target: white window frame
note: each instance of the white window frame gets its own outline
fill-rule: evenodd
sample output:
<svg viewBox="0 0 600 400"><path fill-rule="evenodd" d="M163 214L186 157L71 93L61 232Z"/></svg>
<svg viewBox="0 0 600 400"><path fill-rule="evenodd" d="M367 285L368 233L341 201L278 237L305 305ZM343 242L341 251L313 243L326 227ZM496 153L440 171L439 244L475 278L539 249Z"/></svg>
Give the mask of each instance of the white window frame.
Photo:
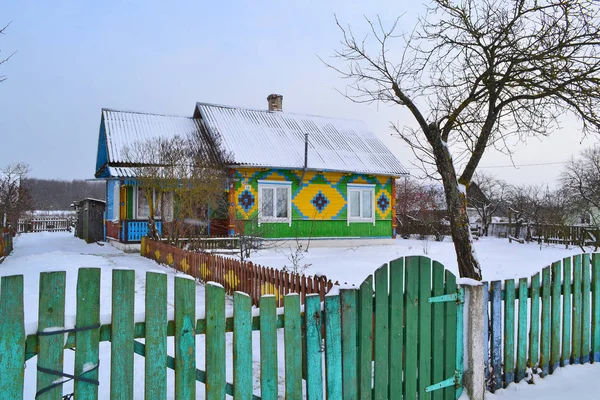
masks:
<svg viewBox="0 0 600 400"><path fill-rule="evenodd" d="M292 209L291 202L292 204L291 182L259 180L258 183L258 226L262 223L286 223L291 227L292 220L291 216L292 214ZM287 217L284 218L280 217L266 216L262 215L263 194L262 193L264 188L269 188L273 189L273 208L275 215L277 206L276 197L277 188L282 188L282 187L287 189Z"/></svg>
<svg viewBox="0 0 600 400"><path fill-rule="evenodd" d="M347 184L347 224L359 222L366 223L371 223L375 226L376 219L375 218L375 184ZM360 192L360 200L362 203L363 196L362 192L371 192L371 197L372 201L371 208L371 217L366 218L362 216L363 212L362 204L360 204L359 208L361 216L359 217L351 217L351 192L356 191Z"/></svg>
<svg viewBox="0 0 600 400"><path fill-rule="evenodd" d="M112 193L113 199L113 210L112 221L117 223L120 219L120 182L118 181L114 181L113 188L113 195Z"/></svg>

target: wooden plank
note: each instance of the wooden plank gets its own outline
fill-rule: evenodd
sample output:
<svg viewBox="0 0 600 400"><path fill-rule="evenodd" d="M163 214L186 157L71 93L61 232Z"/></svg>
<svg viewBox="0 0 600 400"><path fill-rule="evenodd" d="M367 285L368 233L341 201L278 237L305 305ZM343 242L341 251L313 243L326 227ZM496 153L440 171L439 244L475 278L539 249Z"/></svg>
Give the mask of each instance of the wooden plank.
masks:
<svg viewBox="0 0 600 400"><path fill-rule="evenodd" d="M225 321L225 289L220 285L210 281L205 287L206 331L205 345L206 363L206 375L205 396L207 400L225 399L226 373ZM188 339L190 343L183 348L190 348L195 345L195 336ZM187 300L195 305L194 298ZM195 369L195 357L190 362L194 362L194 366L192 370ZM190 308L187 312L192 312L195 308ZM194 333L191 329L190 333ZM195 389L195 381L193 385Z"/></svg>
<svg viewBox="0 0 600 400"><path fill-rule="evenodd" d="M591 359L595 362L600 362L600 254L595 252L592 256L592 283L591 281L592 290L591 335Z"/></svg>
<svg viewBox="0 0 600 400"><path fill-rule="evenodd" d="M486 390L491 390L491 386L487 383L491 382L489 357L490 355L489 348L491 339L489 326L490 322L489 309L490 302L489 283L487 282L483 282L484 292L484 339L484 374L486 385Z"/></svg>
<svg viewBox="0 0 600 400"><path fill-rule="evenodd" d="M419 262L419 332L418 391L418 400L431 399L431 393L425 391L426 387L432 384L431 379L431 334L432 330L431 317L432 308L428 300L431 295L431 278L432 270L431 261L429 258L421 256Z"/></svg>
<svg viewBox="0 0 600 400"><path fill-rule="evenodd" d="M302 357L300 303L300 294L289 294L284 297L285 328L284 333L285 359L285 398L291 400L298 399L302 399ZM353 334L356 340L356 327ZM356 344L354 344L354 350L356 350Z"/></svg>
<svg viewBox="0 0 600 400"><path fill-rule="evenodd" d="M552 301L551 322L551 343L550 366L550 373L553 373L560 365L560 355L561 349L560 345L561 335L561 308L562 304L561 291L561 261L552 264L552 296L551 303Z"/></svg>
<svg viewBox="0 0 600 400"><path fill-rule="evenodd" d="M590 344L591 322L591 318L590 314L591 308L590 302L591 290L591 275L590 268L591 270L590 255L588 254L583 254L582 261L582 316L581 349L581 363L589 363L590 359Z"/></svg>
<svg viewBox="0 0 600 400"><path fill-rule="evenodd" d="M431 383L437 383L446 379L443 368L444 366L444 344L443 340L444 332L444 303L434 303L432 306L432 325L431 336L432 340L431 365ZM432 265L432 285L431 296L439 296L444 294L444 266L435 260ZM431 393L431 400L441 400L444 394L440 389Z"/></svg>
<svg viewBox="0 0 600 400"><path fill-rule="evenodd" d="M233 372L234 398L237 400L252 400L253 379L252 374L252 317L251 312L252 304L252 300L250 296L241 292L234 292L234 312L233 321L234 325L233 340Z"/></svg>
<svg viewBox="0 0 600 400"><path fill-rule="evenodd" d="M322 320L321 317L321 305L319 293L306 295L305 311L306 333L306 352L307 364L311 367L307 369L306 384L307 400L323 400L323 384L322 359L323 355L321 331Z"/></svg>
<svg viewBox="0 0 600 400"><path fill-rule="evenodd" d="M458 307L456 302L446 302L445 305L444 339L445 357L444 376L445 374L446 379L454 376L456 368L457 352L456 344L457 342L457 311ZM450 271L445 271L445 277L446 283L445 294L452 294L457 293L456 278ZM457 390L453 385L444 389L444 400L453 400L456 398Z"/></svg>
<svg viewBox="0 0 600 400"><path fill-rule="evenodd" d="M527 278L521 278L519 282L518 331L517 332L517 360L515 380L517 383L526 377L527 360L527 328L528 324L527 317L528 289L528 282Z"/></svg>
<svg viewBox="0 0 600 400"><path fill-rule="evenodd" d="M359 398L362 400L372 400L372 371L373 347L373 276L369 275L360 286L359 302L358 331L358 356L359 360L358 364ZM392 304L397 304L397 300L391 297ZM390 284L394 284L393 276ZM395 348L391 345L390 349ZM399 345L402 346L402 340Z"/></svg>
<svg viewBox="0 0 600 400"><path fill-rule="evenodd" d="M541 324L540 347L540 367L542 370L542 375L546 375L550 373L550 357L551 319L551 267L547 266L542 271L542 303Z"/></svg>
<svg viewBox="0 0 600 400"><path fill-rule="evenodd" d="M404 258L400 258L390 262L389 317L389 327L390 331L389 336L389 400L402 399L403 368L402 364L403 358L403 323L404 301ZM370 382L361 382L361 384L369 384Z"/></svg>
<svg viewBox="0 0 600 400"><path fill-rule="evenodd" d="M531 279L531 300L530 317L531 319L529 335L529 359L527 365L530 368L537 367L539 360L539 347L540 325L540 273L536 273Z"/></svg>
<svg viewBox="0 0 600 400"><path fill-rule="evenodd" d="M340 295L327 295L325 298L325 346L327 390L327 399L342 399L342 367L341 340Z"/></svg>
<svg viewBox="0 0 600 400"><path fill-rule="evenodd" d="M46 272L40 274L39 289L39 301L38 332L45 332L64 329L65 321L65 272ZM63 356L64 334L38 336L39 350L37 362L38 367L57 372L53 373L38 371L37 376L37 393L41 396L40 392L52 386L54 387L43 393L43 400L62 400L62 385L54 385L55 381L60 378L63 370Z"/></svg>
<svg viewBox="0 0 600 400"><path fill-rule="evenodd" d="M74 375L93 380L98 381L98 368L90 368L90 366L98 367L99 363L99 338L100 316L100 284L101 270L98 268L82 268L78 270L77 288L76 321L76 327L80 328L87 327L97 327L93 329L78 331L75 335L76 348L74 366ZM98 385L78 380L74 382L74 394L77 399L86 400L93 400L98 399Z"/></svg>
<svg viewBox="0 0 600 400"><path fill-rule="evenodd" d="M0 364L2 368L0 375L0 398L9 399L23 399L25 359L25 341L24 318L23 285L23 275L17 275L15 276L5 276L0 278L0 322Z"/></svg>
<svg viewBox="0 0 600 400"><path fill-rule="evenodd" d="M268 400L276 400L278 397L278 377L277 354L276 308L276 298L272 295L268 295L260 297L260 346L261 368L261 399Z"/></svg>
<svg viewBox="0 0 600 400"><path fill-rule="evenodd" d="M581 263L582 259L580 254L573 256L573 308L572 331L572 347L570 359L570 364L580 364L581 356L582 308L582 267Z"/></svg>
<svg viewBox="0 0 600 400"><path fill-rule="evenodd" d="M168 321L167 316L167 275L163 273L147 272L146 277L145 310L146 323L145 336L146 353L145 358L145 370L144 374L145 384L145 399L150 400L165 400L167 396L167 325Z"/></svg>
<svg viewBox="0 0 600 400"><path fill-rule="evenodd" d="M133 399L134 355L134 308L135 286L135 272L132 270L124 270L114 269L112 272L112 319L111 342L111 378L110 391L112 400L119 399Z"/></svg>
<svg viewBox="0 0 600 400"><path fill-rule="evenodd" d="M374 365L374 392L373 396L375 400L386 399L388 395L389 353L389 334L388 275L388 265L384 264L375 271L375 336Z"/></svg>
<svg viewBox="0 0 600 400"><path fill-rule="evenodd" d="M418 366L417 362L418 340L418 299L419 293L418 289L419 273L419 257L416 256L406 257L406 289L405 310L406 314L405 325L405 357L404 380L404 398L407 400L416 400L417 396L417 374ZM454 372L454 358L452 361L452 369Z"/></svg>
<svg viewBox="0 0 600 400"><path fill-rule="evenodd" d="M572 301L571 296L571 257L563 258L563 282L562 287L563 291L562 330L562 348L560 360L560 365L565 366L569 364L570 353L571 349L571 305Z"/></svg>
<svg viewBox="0 0 600 400"><path fill-rule="evenodd" d="M358 399L358 376L357 367L358 363L357 342L358 323L357 320L357 310L358 298L356 289L343 289L340 291L341 303L341 319L342 323L341 327L342 345L342 366L343 398Z"/></svg>
<svg viewBox="0 0 600 400"><path fill-rule="evenodd" d="M505 387L514 382L515 362L515 310L515 284L514 280L510 279L505 281L504 290L505 297L504 304L504 387Z"/></svg>
<svg viewBox="0 0 600 400"><path fill-rule="evenodd" d="M493 281L491 284L491 320L492 324L491 347L491 365L493 374L491 386L492 392L502 388L502 338L503 334L502 329L502 301L501 297L502 293L502 285L501 281Z"/></svg>

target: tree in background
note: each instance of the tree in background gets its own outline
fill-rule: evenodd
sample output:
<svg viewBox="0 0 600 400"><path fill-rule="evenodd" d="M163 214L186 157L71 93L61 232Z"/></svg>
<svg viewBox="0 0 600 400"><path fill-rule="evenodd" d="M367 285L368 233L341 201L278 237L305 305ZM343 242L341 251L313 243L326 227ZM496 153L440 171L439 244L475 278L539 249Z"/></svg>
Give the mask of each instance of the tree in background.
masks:
<svg viewBox="0 0 600 400"><path fill-rule="evenodd" d="M29 166L24 163L14 163L7 166L0 170L0 223L2 227L8 227L9 225L16 228L19 218L27 211L31 210L31 205L30 198L26 189L23 184L29 171Z"/></svg>
<svg viewBox="0 0 600 400"><path fill-rule="evenodd" d="M227 187L229 156L223 151L218 138L209 134L201 125L200 129L183 136L176 135L170 138L157 138L135 142L123 150L124 158L129 165L148 208L148 222L149 236L154 239L159 239L156 218L161 217L170 243L177 244L182 235L191 240L190 245L194 245L193 240L194 236L206 236L207 222L212 213L227 210L225 192Z"/></svg>
<svg viewBox="0 0 600 400"><path fill-rule="evenodd" d="M592 0L523 0L515 1L493 0L434 0L425 18L420 19L412 33L397 32L398 20L387 29L381 19L367 21L371 33L366 37L356 38L351 29L338 25L343 33L342 48L336 54L346 66L329 65L350 81L350 90L346 96L354 101L369 103L378 102L405 107L415 119L416 128L393 124L393 129L412 149L429 175L432 167L443 183L460 276L481 280L481 269L474 252L467 213L466 188L470 183L486 149L493 146L510 154L509 139L523 140L531 136L545 136L559 127L559 120L566 112L575 115L581 123L584 133L600 133L600 21L598 3Z"/></svg>
<svg viewBox="0 0 600 400"><path fill-rule="evenodd" d="M417 233L422 238L427 235L434 234L438 240L443 239L442 219L445 217L445 208L443 188L434 181L429 184L407 177L402 180L398 180L396 186L397 205L396 208L397 217L399 224L398 229L401 236L405 238L410 237L410 234Z"/></svg>
<svg viewBox="0 0 600 400"><path fill-rule="evenodd" d="M510 192L510 187L505 181L501 180L490 174L478 172L473 177L471 189L478 189L478 194L473 193L468 197L468 206L474 208L481 219L483 227L483 235L488 236L489 225L491 224L493 216L500 210L506 206L508 197ZM474 192L475 190L470 191Z"/></svg>
<svg viewBox="0 0 600 400"><path fill-rule="evenodd" d="M566 164L561 175L561 181L566 192L568 193L573 212L582 216L589 215L594 226L600 226L600 146L596 146L582 150L578 157L572 157Z"/></svg>

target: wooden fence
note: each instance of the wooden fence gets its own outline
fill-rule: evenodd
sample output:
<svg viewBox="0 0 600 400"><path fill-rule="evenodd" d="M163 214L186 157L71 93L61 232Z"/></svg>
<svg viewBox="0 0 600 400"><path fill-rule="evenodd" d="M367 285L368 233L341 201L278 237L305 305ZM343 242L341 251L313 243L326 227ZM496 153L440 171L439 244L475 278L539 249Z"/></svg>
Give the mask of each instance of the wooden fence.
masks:
<svg viewBox="0 0 600 400"><path fill-rule="evenodd" d="M335 283L323 276L315 277L286 272L254 264L250 262L241 262L237 260L213 254L191 252L160 242L143 237L141 247L141 255L176 269L204 282L211 281L216 282L224 286L227 294L232 294L236 291L241 291L249 295L254 305L259 305L261 296L268 294L275 296L276 304L281 307L284 302L284 296L289 293L299 293L301 304L305 303L306 296L314 293L319 294L322 302Z"/></svg>
<svg viewBox="0 0 600 400"><path fill-rule="evenodd" d="M485 293L488 297L489 311L485 313L489 319L491 330L488 343L489 355L486 359L486 372L488 387L492 392L513 382L519 382L525 379L527 369L531 368L543 375L552 374L557 368L571 364L580 364L600 361L600 254L584 254L565 258L545 268L528 279L485 282Z"/></svg>
<svg viewBox="0 0 600 400"><path fill-rule="evenodd" d="M49 216L47 217L38 217L23 219L18 220L17 233L38 232L52 232L69 231L75 220L73 217L63 217Z"/></svg>
<svg viewBox="0 0 600 400"><path fill-rule="evenodd" d="M12 252L13 248L13 237L11 232L4 232L0 229L0 263Z"/></svg>
<svg viewBox="0 0 600 400"><path fill-rule="evenodd" d="M38 324L37 333L25 336L23 275L0 277L0 399L24 399L24 385L35 385L39 400L58 400L64 395L81 399L134 399L134 356L145 357L144 382L145 398L167 400L167 369L174 370L174 399L196 399L197 382L204 383L205 399L220 400L232 395L236 399L302 399L360 399L453 400L460 396L462 388L462 294L452 273L426 257L406 257L385 264L363 282L360 288L343 289L326 295L323 304L318 293L307 294L303 311L298 293L284 295L283 309L277 310L276 296L261 296L258 315L254 315L251 297L238 291L233 295L233 318L226 315L225 288L210 282L205 287L204 310L196 310L196 283L187 277L177 275L174 280L174 320L168 320L168 276L159 272L146 272L144 321L134 321L136 282L135 270L112 270L112 306L111 323L102 325L100 317L101 268L81 268L77 276L75 328L55 328L65 326L65 304L67 300L65 271L40 273ZM110 341L110 376L101 382L98 367L104 355L99 351L99 342ZM24 380L25 362L37 355L36 382ZM64 349L75 350L73 374L64 372ZM74 393L63 394L63 383L70 378L74 380ZM278 371L278 356L285 353L284 375ZM174 336L174 356L168 354L167 339ZM252 350L258 346L261 361L255 367ZM196 353L204 358L205 370L198 369ZM204 335L204 347L196 349L197 335ZM229 359L232 366L232 383L226 380ZM228 345L227 332L233 332L232 347ZM254 391L260 386L260 398ZM258 337L251 334L260 330Z"/></svg>

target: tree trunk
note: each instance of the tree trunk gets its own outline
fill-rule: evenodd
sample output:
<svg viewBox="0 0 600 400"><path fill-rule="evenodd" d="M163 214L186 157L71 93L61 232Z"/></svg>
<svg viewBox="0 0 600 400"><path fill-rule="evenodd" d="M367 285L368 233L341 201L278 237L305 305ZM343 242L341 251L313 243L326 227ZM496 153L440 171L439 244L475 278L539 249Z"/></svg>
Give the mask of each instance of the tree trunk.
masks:
<svg viewBox="0 0 600 400"><path fill-rule="evenodd" d="M466 196L459 188L458 183L444 182L444 186L446 197L447 208L450 219L450 225L452 237L456 253L460 276L481 281L482 278L480 266L475 256L467 211L467 201Z"/></svg>
<svg viewBox="0 0 600 400"><path fill-rule="evenodd" d="M452 159L450 152L446 144L440 141L434 140L432 145L435 156L437 169L441 176L444 188L447 209L450 222L451 233L456 253L460 277L469 278L480 281L482 280L481 269L479 264L475 256L467 211L466 185L461 185L463 190L460 189ZM434 132L427 132L434 138L440 137ZM436 129L434 126L429 129Z"/></svg>

